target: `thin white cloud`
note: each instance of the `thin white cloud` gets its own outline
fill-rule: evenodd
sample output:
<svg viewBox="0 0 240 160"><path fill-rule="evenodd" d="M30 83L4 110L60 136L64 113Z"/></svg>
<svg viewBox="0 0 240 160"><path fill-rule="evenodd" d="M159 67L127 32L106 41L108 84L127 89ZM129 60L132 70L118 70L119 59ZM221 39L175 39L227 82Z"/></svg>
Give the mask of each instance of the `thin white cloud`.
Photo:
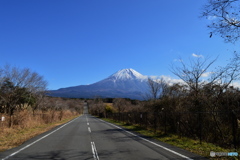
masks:
<svg viewBox="0 0 240 160"><path fill-rule="evenodd" d="M183 60L181 59L175 59L172 61L177 62L183 62Z"/></svg>
<svg viewBox="0 0 240 160"><path fill-rule="evenodd" d="M207 19L209 20L213 20L217 18L216 16L208 16Z"/></svg>
<svg viewBox="0 0 240 160"><path fill-rule="evenodd" d="M203 55L198 55L194 53L192 53L192 56L195 57L199 58L203 58Z"/></svg>
<svg viewBox="0 0 240 160"><path fill-rule="evenodd" d="M160 76L148 76L151 78L156 81L160 80L161 79L162 79L166 82L171 86L175 84L184 84L182 85L186 84L183 80L179 79L172 78L171 76L162 75ZM231 83L232 86L238 88L240 88L240 81L235 81ZM214 73L212 72L208 72L204 74L203 73L202 77L207 77L211 75L212 74ZM208 82L203 80L203 81L199 83L201 83Z"/></svg>
<svg viewBox="0 0 240 160"><path fill-rule="evenodd" d="M169 76L162 75L161 78L166 81L169 85L178 84L176 83L184 84L185 82L183 80L179 79L175 79Z"/></svg>
<svg viewBox="0 0 240 160"><path fill-rule="evenodd" d="M163 75L161 76L148 76L154 80L157 80L155 81L162 79L170 85L177 84L177 83L184 84L185 82L183 80L179 79L175 79L169 76Z"/></svg>
<svg viewBox="0 0 240 160"><path fill-rule="evenodd" d="M205 72L207 73L203 73L201 77L208 77L214 72Z"/></svg>
<svg viewBox="0 0 240 160"><path fill-rule="evenodd" d="M237 87L235 88L240 88L240 82L238 81L234 81L236 82L232 82L232 86Z"/></svg>
<svg viewBox="0 0 240 160"><path fill-rule="evenodd" d="M162 77L160 76L149 76L149 78L156 80L156 79L160 79Z"/></svg>

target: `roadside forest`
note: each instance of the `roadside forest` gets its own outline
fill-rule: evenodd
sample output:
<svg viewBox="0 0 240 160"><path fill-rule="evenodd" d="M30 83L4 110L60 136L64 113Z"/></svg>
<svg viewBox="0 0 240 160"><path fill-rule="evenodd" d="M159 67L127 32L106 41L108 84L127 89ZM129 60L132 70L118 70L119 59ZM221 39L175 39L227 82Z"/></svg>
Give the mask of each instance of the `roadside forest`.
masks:
<svg viewBox="0 0 240 160"><path fill-rule="evenodd" d="M240 58L236 53L226 66L222 66L210 72L209 70L216 59L211 61L208 59L198 58L193 60L187 65L181 61L181 66L172 66L171 71L182 80L182 82L171 84L164 79L156 80L149 78L148 80L149 88L148 99L144 101L130 100L129 99L117 98L111 100L101 99L97 98L88 102L90 113L100 117L104 117L124 122L127 124L133 124L165 134L176 134L180 137L187 137L198 140L200 142L208 142L227 148L234 148L236 149L240 147L240 89L234 85L236 80L239 80L240 73L239 62ZM208 79L205 78L206 73L210 75Z"/></svg>
<svg viewBox="0 0 240 160"><path fill-rule="evenodd" d="M81 114L83 109L83 101L78 99L69 99L49 97L46 96L47 88L47 83L42 76L37 73L32 71L28 68L22 69L8 65L0 68L0 115L1 129L6 131L6 128L24 128L31 127L35 126L39 124L45 124L60 121L63 119L75 116Z"/></svg>

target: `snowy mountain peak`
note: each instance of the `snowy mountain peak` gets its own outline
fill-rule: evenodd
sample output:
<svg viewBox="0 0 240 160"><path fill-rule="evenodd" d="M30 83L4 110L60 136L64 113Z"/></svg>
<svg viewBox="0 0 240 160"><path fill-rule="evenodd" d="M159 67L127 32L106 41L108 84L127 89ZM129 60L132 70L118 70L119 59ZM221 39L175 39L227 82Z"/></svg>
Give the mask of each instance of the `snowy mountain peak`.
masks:
<svg viewBox="0 0 240 160"><path fill-rule="evenodd" d="M119 80L135 79L138 79L143 80L147 79L147 76L145 76L141 74L133 69L129 68L130 69L124 69L120 70L109 77L109 78L113 78Z"/></svg>
<svg viewBox="0 0 240 160"><path fill-rule="evenodd" d="M79 85L79 86L63 88L58 90L53 91L48 95L59 97L83 98L105 97L110 98L127 98L143 100L143 95L149 91L147 82L148 76L145 76L141 74L133 69L122 69L115 73L110 76L109 77L95 83L88 85Z"/></svg>

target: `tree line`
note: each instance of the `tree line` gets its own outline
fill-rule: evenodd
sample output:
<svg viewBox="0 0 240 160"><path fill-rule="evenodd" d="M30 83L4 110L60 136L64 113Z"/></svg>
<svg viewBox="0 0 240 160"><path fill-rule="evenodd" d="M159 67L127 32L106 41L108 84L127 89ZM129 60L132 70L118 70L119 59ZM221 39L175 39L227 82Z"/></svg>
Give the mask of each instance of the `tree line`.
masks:
<svg viewBox="0 0 240 160"><path fill-rule="evenodd" d="M55 114L58 113L58 119L61 120L64 113L67 110L71 112L80 114L82 112L83 104L83 100L46 97L47 89L47 82L42 76L37 73L32 71L28 68L22 68L15 67L8 65L5 66L0 68L0 111L1 115L7 117L6 119L9 127L11 127L15 124L19 123L16 119L22 119L18 116L20 112L26 110L30 112L34 116L41 114L42 118L47 122L51 122L54 118ZM46 118L46 113L51 114L50 118Z"/></svg>
<svg viewBox="0 0 240 160"><path fill-rule="evenodd" d="M106 103L101 99L96 99L89 102L90 109L90 113L102 117L110 118L132 124L136 124L149 129L153 129L155 132L172 133L195 139L199 139L200 142L204 141L214 143L218 145L231 148L232 147L236 148L240 146L240 92L239 88L233 85L234 80L239 80L240 73L239 71L240 59L237 54L229 61L229 65L219 67L213 71L209 71L209 69L217 59L211 61L208 59L198 58L191 60L190 65L186 65L182 60L180 66L173 66L171 71L183 81L180 83L171 84L163 79L157 80L149 78L148 81L149 88L148 97L149 99L145 101L132 101L128 99L118 98L112 100L112 103ZM210 75L208 79L204 78L206 74Z"/></svg>

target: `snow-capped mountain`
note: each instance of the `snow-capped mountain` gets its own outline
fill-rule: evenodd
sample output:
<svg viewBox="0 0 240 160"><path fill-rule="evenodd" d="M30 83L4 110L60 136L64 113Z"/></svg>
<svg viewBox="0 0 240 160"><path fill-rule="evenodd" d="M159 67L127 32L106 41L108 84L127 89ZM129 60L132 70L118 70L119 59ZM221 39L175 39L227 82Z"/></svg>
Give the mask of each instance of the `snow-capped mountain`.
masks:
<svg viewBox="0 0 240 160"><path fill-rule="evenodd" d="M148 76L145 76L141 74L133 69L122 69L108 77L107 78L95 83L88 85L83 85L72 87L57 89L59 90L50 91L50 95L53 96L65 97L80 98L87 98L102 97L117 98L121 98L142 99L148 90L148 86L147 82L148 80Z"/></svg>
<svg viewBox="0 0 240 160"><path fill-rule="evenodd" d="M147 80L147 76L144 76L138 72L133 69L129 68L131 69L124 69L120 70L109 77L110 78L118 80L122 80L133 79L137 79L143 81Z"/></svg>

